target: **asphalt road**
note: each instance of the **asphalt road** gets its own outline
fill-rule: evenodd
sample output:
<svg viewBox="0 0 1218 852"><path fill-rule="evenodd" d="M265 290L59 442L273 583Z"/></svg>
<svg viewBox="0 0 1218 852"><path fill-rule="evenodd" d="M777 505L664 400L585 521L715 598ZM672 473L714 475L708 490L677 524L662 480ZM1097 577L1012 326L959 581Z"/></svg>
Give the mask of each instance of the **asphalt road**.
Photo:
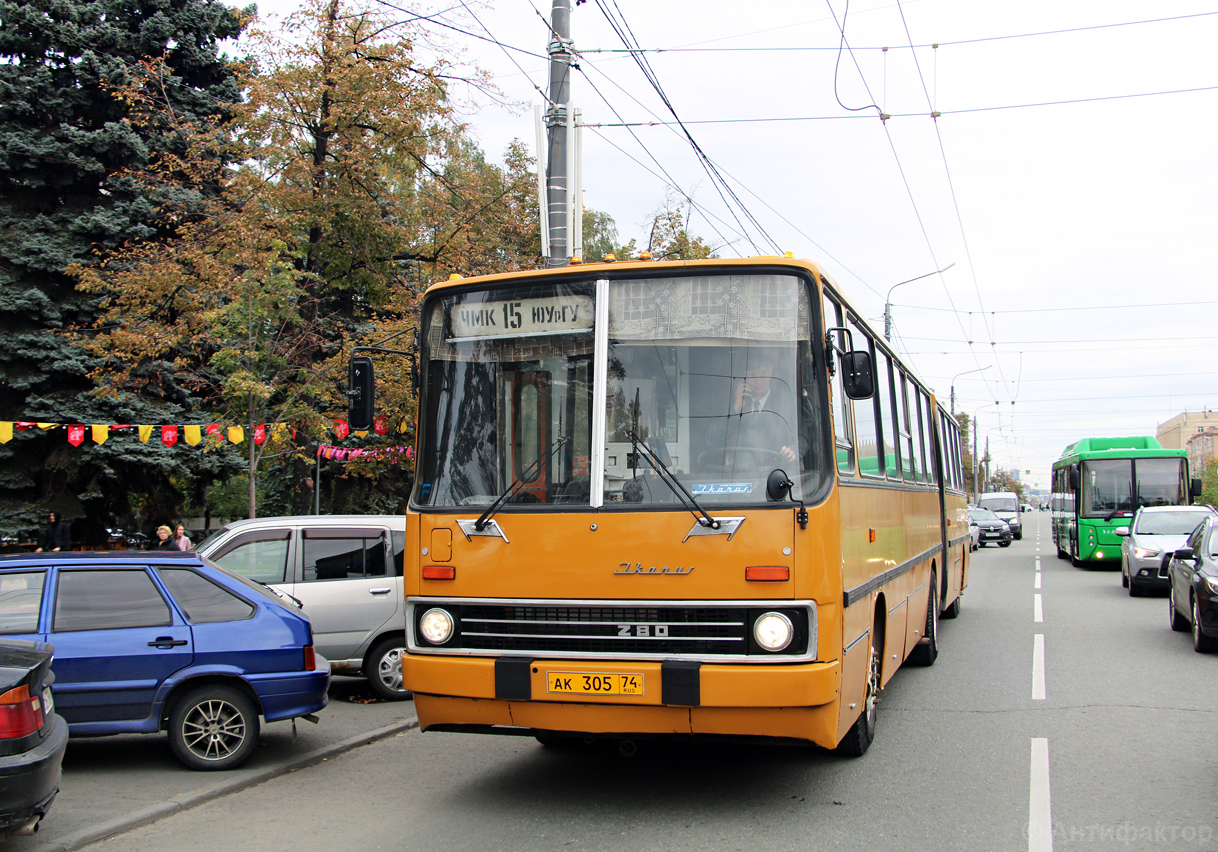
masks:
<svg viewBox="0 0 1218 852"><path fill-rule="evenodd" d="M877 739L865 757L847 760L816 749L641 743L638 755L626 759L611 748L548 749L529 739L421 733L411 728L180 812L85 848L92 850L362 850L441 849L446 850L883 850L1218 850L1213 738L1218 704L1218 656L1194 654L1188 636L1168 629L1166 597L1128 598L1116 572L1078 569L1054 556L1046 514L1028 514L1023 542L977 552L960 618L941 624L941 653L934 667L902 669L882 694ZM131 787L117 798L116 811L156 790L162 799L201 781L199 773L175 772L163 738L141 738L139 752L111 749L103 759L92 754L104 744L70 745L63 792L39 837L8 844L13 850L47 849L57 820L87 819L110 794L111 775Z"/></svg>

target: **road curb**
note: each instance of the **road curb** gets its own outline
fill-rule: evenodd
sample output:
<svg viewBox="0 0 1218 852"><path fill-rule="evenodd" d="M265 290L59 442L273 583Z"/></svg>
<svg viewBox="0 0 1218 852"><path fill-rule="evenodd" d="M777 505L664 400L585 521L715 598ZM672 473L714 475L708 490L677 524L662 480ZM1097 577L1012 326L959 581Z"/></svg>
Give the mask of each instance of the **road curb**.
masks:
<svg viewBox="0 0 1218 852"><path fill-rule="evenodd" d="M128 813L116 818L33 848L30 852L70 852L211 801L265 782L279 776L376 741L418 727L417 717L359 734L299 756L283 763L246 775L229 779L211 789L185 795Z"/></svg>

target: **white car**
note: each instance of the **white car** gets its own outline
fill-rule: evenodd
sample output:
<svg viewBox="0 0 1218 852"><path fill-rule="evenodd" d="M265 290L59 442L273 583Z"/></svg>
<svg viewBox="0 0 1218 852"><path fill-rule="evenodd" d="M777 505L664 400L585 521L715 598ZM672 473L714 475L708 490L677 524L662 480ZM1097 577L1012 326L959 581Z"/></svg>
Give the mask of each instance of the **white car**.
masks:
<svg viewBox="0 0 1218 852"><path fill-rule="evenodd" d="M378 696L394 700L412 697L402 684L401 660L405 645L405 619L403 581L403 555L405 544L405 516L357 516L319 515L263 518L230 522L197 547L198 554L228 569L298 599L312 622L316 651L330 661L332 674L364 676Z"/></svg>

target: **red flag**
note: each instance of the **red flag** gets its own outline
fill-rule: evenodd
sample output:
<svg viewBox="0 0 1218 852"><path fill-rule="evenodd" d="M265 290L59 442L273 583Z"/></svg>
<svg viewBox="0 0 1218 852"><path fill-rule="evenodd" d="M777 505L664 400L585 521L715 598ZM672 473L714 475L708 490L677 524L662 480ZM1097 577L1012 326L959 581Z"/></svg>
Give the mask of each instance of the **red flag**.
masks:
<svg viewBox="0 0 1218 852"><path fill-rule="evenodd" d="M343 439L347 438L350 432L350 428L349 423L345 420L337 419L334 421L335 425L334 430L336 435L339 439Z"/></svg>
<svg viewBox="0 0 1218 852"><path fill-rule="evenodd" d="M171 446L175 445L178 439L178 427L175 425L162 425L161 430L161 436L163 444L167 446Z"/></svg>
<svg viewBox="0 0 1218 852"><path fill-rule="evenodd" d="M68 428L68 440L70 444L76 447L80 446L84 440L86 434L84 425L70 425Z"/></svg>
<svg viewBox="0 0 1218 852"><path fill-rule="evenodd" d="M373 428L375 433L382 436L387 435L389 428L387 417L383 415L374 417L374 424Z"/></svg>
<svg viewBox="0 0 1218 852"><path fill-rule="evenodd" d="M261 446L267 440L267 432L265 424L257 424L254 428L254 440L255 444Z"/></svg>
<svg viewBox="0 0 1218 852"><path fill-rule="evenodd" d="M211 424L206 427L206 433L209 438L214 435L218 443L226 440L224 428L217 424Z"/></svg>

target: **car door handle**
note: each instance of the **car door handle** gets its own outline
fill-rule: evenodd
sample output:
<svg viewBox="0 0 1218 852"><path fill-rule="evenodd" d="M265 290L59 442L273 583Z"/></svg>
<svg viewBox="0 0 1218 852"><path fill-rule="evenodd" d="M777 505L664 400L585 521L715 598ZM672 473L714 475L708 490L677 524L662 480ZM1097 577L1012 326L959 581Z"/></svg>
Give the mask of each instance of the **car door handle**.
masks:
<svg viewBox="0 0 1218 852"><path fill-rule="evenodd" d="M391 588L374 588L369 590L370 594L375 595L382 595L387 594L391 592Z"/></svg>
<svg viewBox="0 0 1218 852"><path fill-rule="evenodd" d="M147 643L149 647L174 646L183 646L188 644L187 640L176 640L171 637L158 637L158 638Z"/></svg>

